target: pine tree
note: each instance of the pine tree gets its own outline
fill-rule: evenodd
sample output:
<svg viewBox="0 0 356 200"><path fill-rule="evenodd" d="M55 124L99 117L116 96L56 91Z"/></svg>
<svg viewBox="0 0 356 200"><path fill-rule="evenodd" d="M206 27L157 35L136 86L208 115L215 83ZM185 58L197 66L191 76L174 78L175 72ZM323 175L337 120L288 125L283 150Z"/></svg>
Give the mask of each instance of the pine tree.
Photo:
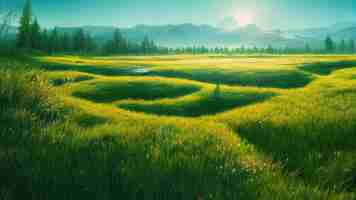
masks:
<svg viewBox="0 0 356 200"><path fill-rule="evenodd" d="M311 48L309 44L307 43L305 47L305 53L311 53Z"/></svg>
<svg viewBox="0 0 356 200"><path fill-rule="evenodd" d="M353 39L351 39L349 40L348 49L349 53L355 53L355 43Z"/></svg>
<svg viewBox="0 0 356 200"><path fill-rule="evenodd" d="M128 51L129 47L129 41L124 37L122 37L121 46L121 53L126 54L130 52L128 52L129 50Z"/></svg>
<svg viewBox="0 0 356 200"><path fill-rule="evenodd" d="M217 47L214 48L214 53L218 54L219 52L219 48Z"/></svg>
<svg viewBox="0 0 356 200"><path fill-rule="evenodd" d="M149 53L150 41L148 37L146 35L144 39L142 42L141 46L142 52L143 54L147 54Z"/></svg>
<svg viewBox="0 0 356 200"><path fill-rule="evenodd" d="M90 33L86 33L85 36L85 52L87 53L91 53L95 51L96 47L95 43Z"/></svg>
<svg viewBox="0 0 356 200"><path fill-rule="evenodd" d="M287 46L286 45L284 49L283 50L284 55L285 54L289 54L290 52L290 48Z"/></svg>
<svg viewBox="0 0 356 200"><path fill-rule="evenodd" d="M122 35L119 29L116 29L113 34L113 36L112 40L106 42L104 46L103 47L105 53L108 54L120 54L127 53L130 51L137 51L134 49L136 49L135 45L131 44L129 44L128 40ZM94 47L96 46L92 40Z"/></svg>
<svg viewBox="0 0 356 200"><path fill-rule="evenodd" d="M17 36L17 47L22 48L31 48L31 31L32 13L32 9L31 0L27 0L23 9L21 18L20 19L20 24Z"/></svg>
<svg viewBox="0 0 356 200"><path fill-rule="evenodd" d="M111 40L109 41L108 41L104 44L102 48L104 50L101 50L105 53L103 54L113 54L113 44Z"/></svg>
<svg viewBox="0 0 356 200"><path fill-rule="evenodd" d="M274 53L274 49L273 49L272 45L268 45L268 46L266 50L267 53L272 54Z"/></svg>
<svg viewBox="0 0 356 200"><path fill-rule="evenodd" d="M69 52L73 49L71 49L72 45L71 46L71 41L70 37L68 33L63 33L60 40L63 48L63 51L68 52Z"/></svg>
<svg viewBox="0 0 356 200"><path fill-rule="evenodd" d="M156 53L157 51L157 47L154 41L152 39L149 44L149 52L152 53Z"/></svg>
<svg viewBox="0 0 356 200"><path fill-rule="evenodd" d="M123 45L123 37L119 29L117 29L114 31L113 40L113 53L122 53Z"/></svg>
<svg viewBox="0 0 356 200"><path fill-rule="evenodd" d="M41 50L46 52L49 53L50 53L50 49L49 38L47 29L44 29L41 34L40 43L40 48Z"/></svg>
<svg viewBox="0 0 356 200"><path fill-rule="evenodd" d="M340 42L339 52L340 50L341 53L345 53L346 49L346 43L344 39Z"/></svg>
<svg viewBox="0 0 356 200"><path fill-rule="evenodd" d="M335 47L334 42L330 36L328 36L325 40L325 49L327 53L333 53L335 49Z"/></svg>
<svg viewBox="0 0 356 200"><path fill-rule="evenodd" d="M32 25L31 23L31 30L30 34L31 38L30 37L31 41L31 48L36 49L40 49L41 45L40 43L41 41L41 33L40 26L36 18L33 23Z"/></svg>
<svg viewBox="0 0 356 200"><path fill-rule="evenodd" d="M117 29L116 28L113 34L112 45L113 50L112 48L113 53L118 53L120 44L121 36L121 34L119 30Z"/></svg>
<svg viewBox="0 0 356 200"><path fill-rule="evenodd" d="M254 53L258 53L259 52L257 47L255 46L254 45L253 52Z"/></svg>
<svg viewBox="0 0 356 200"><path fill-rule="evenodd" d="M245 53L245 46L243 44L240 49L240 53L243 54Z"/></svg>
<svg viewBox="0 0 356 200"><path fill-rule="evenodd" d="M59 39L58 30L57 28L54 28L49 37L49 53L54 53L60 51L60 43Z"/></svg>
<svg viewBox="0 0 356 200"><path fill-rule="evenodd" d="M78 53L83 53L85 51L86 45L86 37L83 29L79 29L74 35L73 40L74 45L73 46L75 51L80 52Z"/></svg>

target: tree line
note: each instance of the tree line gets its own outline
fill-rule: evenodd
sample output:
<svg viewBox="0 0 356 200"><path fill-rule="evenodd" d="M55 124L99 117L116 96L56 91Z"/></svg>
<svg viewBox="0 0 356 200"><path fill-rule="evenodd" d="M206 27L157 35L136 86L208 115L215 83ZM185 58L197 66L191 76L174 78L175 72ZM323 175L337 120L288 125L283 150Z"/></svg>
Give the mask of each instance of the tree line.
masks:
<svg viewBox="0 0 356 200"><path fill-rule="evenodd" d="M273 47L272 45L268 45L265 47L247 47L243 45L240 47L235 48L219 47L212 48L208 48L204 46L192 46L180 48L170 49L169 50L170 53L181 54L207 54L211 53L218 54L323 54L327 53L328 54L337 53L341 54L345 53L352 54L356 52L354 39L345 40L341 40L339 44L332 39L329 35L325 40L323 48L317 48L313 49L307 42L304 48L292 48L287 46L281 48Z"/></svg>
<svg viewBox="0 0 356 200"><path fill-rule="evenodd" d="M16 48L38 50L51 54L56 53L68 53L91 54L151 54L166 53L168 52L168 48L158 46L153 40L151 40L146 36L142 42L133 42L124 37L120 30L116 29L113 34L112 39L106 42L102 45L99 45L93 38L89 32L85 32L83 28L79 28L73 32L65 31L55 27L52 30L42 29L38 21L33 15L32 10L31 1L27 0L23 9L17 36L16 39Z"/></svg>
<svg viewBox="0 0 356 200"><path fill-rule="evenodd" d="M95 41L90 33L81 28L75 30L70 32L54 28L50 30L42 29L37 19L33 16L31 4L31 0L27 0L23 9L17 36L16 43L17 48L38 50L49 54L60 53L93 54L111 55L116 54L205 54L209 53L220 54L252 54L256 53L279 54L323 53L355 53L355 43L353 39L345 40L341 40L339 44L330 37L326 37L324 44L324 48L314 49L306 42L305 48L289 48L288 46L283 48L274 48L271 44L263 48L242 46L237 48L232 48L220 47L210 48L203 46L191 46L180 48L169 48L160 46L146 36L142 42L134 42L127 39L117 28L113 33L111 39L102 44Z"/></svg>
<svg viewBox="0 0 356 200"><path fill-rule="evenodd" d="M104 44L102 48L102 52L105 54L163 54L168 53L168 48L159 46L152 40L151 40L146 36L141 43L138 43L130 41L125 37L123 35L120 31L119 29L116 29L113 34L112 39L108 41Z"/></svg>
<svg viewBox="0 0 356 200"><path fill-rule="evenodd" d="M329 35L325 40L325 52L328 53L355 53L355 43L353 39L349 39L347 42L345 39L341 40L339 44L337 44Z"/></svg>

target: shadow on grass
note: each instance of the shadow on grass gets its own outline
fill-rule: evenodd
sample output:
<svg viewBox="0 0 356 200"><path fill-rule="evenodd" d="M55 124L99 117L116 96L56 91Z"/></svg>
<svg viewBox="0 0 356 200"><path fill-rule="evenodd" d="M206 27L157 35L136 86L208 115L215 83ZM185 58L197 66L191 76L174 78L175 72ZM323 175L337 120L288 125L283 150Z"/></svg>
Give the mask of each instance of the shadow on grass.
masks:
<svg viewBox="0 0 356 200"><path fill-rule="evenodd" d="M221 70L201 69L195 69L189 72L177 71L170 70L154 71L148 73L147 75L177 78L181 78L198 81L210 83L217 83L217 82L228 85L237 86L235 85L244 86L251 86L273 88L280 88L284 89L293 88L300 88L305 86L313 80L313 76L309 74L302 72L289 70L271 71L260 71L238 72L222 72Z"/></svg>
<svg viewBox="0 0 356 200"><path fill-rule="evenodd" d="M108 76L153 76L173 78L179 78L210 83L217 83L217 82L228 85L237 86L235 85L244 86L251 86L273 88L280 88L284 89L293 88L302 88L314 80L313 75L295 70L263 71L233 72L225 72L218 69L214 70L210 69L193 69L190 71L168 70L152 71L148 71L144 73L137 73L136 70L141 70L151 66L144 65L140 67L136 66L120 67L98 66L80 66L61 64L46 64L41 68L51 71L75 71Z"/></svg>
<svg viewBox="0 0 356 200"><path fill-rule="evenodd" d="M321 62L306 64L299 66L298 68L304 71L317 74L320 75L329 75L333 72L337 70L349 68L356 67L356 61L341 61L337 62Z"/></svg>
<svg viewBox="0 0 356 200"><path fill-rule="evenodd" d="M68 83L75 83L79 82L86 81L94 79L94 77L88 76L82 75L84 76L73 77L69 77L57 78L49 79L49 84L53 85L54 86L61 86Z"/></svg>
<svg viewBox="0 0 356 200"><path fill-rule="evenodd" d="M80 127L89 128L94 127L100 125L102 125L109 122L109 120L103 117L87 114L86 114L83 113L76 116L75 116L74 120Z"/></svg>
<svg viewBox="0 0 356 200"><path fill-rule="evenodd" d="M110 76L125 76L130 75L134 76L135 75L143 75L136 72L135 71L135 70L140 69L142 69L150 66L144 65L146 66L134 66L120 67L100 66L81 65L79 66L75 65L59 64L43 64L41 68L50 71L74 71L87 73L99 75Z"/></svg>
<svg viewBox="0 0 356 200"><path fill-rule="evenodd" d="M223 93L219 99L213 96L205 96L200 98L195 101L178 101L170 104L152 103L129 103L117 105L121 108L128 110L147 113L151 114L171 116L175 116L196 117L205 115L209 115L227 111L234 108L239 107L250 105L256 103L262 102L276 95L277 94L271 93Z"/></svg>
<svg viewBox="0 0 356 200"><path fill-rule="evenodd" d="M321 187L334 188L342 190L350 190L356 187L356 177L354 167L356 163L354 161L347 163L343 160L344 156L343 152L354 152L356 146L355 144L356 136L355 132L356 128L356 124L352 123L347 126L342 125L341 122L324 121L316 118L312 118L296 124L292 124L286 123L277 125L268 119L259 121L251 121L245 122L240 125L236 129L240 136L244 138L250 143L254 144L258 149L272 156L274 160L282 164L287 172L298 176L305 180L309 183L318 184L322 183Z"/></svg>
<svg viewBox="0 0 356 200"><path fill-rule="evenodd" d="M190 94L198 91L202 88L194 85L179 85L167 83L157 81L93 81L95 82L83 83L78 90L74 91L72 95L76 97L83 98L94 102L103 103L109 103L120 100L127 99L135 99L152 100L164 98L174 98Z"/></svg>

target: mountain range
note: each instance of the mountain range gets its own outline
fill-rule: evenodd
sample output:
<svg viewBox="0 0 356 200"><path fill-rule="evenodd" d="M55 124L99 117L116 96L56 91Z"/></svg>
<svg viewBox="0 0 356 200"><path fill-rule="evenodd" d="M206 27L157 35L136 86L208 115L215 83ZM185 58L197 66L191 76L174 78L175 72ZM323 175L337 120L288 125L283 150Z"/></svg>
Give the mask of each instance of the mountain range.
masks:
<svg viewBox="0 0 356 200"><path fill-rule="evenodd" d="M343 39L347 40L352 39L356 40L356 22L343 22L327 27L290 30L265 30L253 24L228 30L220 27L216 27L208 25L199 25L189 24L152 26L144 25L139 25L129 28L121 28L120 30L124 36L133 41L142 41L146 35L160 45L171 47L195 46L220 47L239 47L243 45L247 47L265 47L270 44L275 47L282 48L287 46L291 48L303 48L308 43L311 47L316 48L322 47L324 41L327 36L331 36L334 40L339 41ZM83 26L81 27L57 27L60 32L72 33L80 28L88 32L98 41L103 42L110 39L116 27L112 26ZM13 26L9 32L13 34L17 31Z"/></svg>

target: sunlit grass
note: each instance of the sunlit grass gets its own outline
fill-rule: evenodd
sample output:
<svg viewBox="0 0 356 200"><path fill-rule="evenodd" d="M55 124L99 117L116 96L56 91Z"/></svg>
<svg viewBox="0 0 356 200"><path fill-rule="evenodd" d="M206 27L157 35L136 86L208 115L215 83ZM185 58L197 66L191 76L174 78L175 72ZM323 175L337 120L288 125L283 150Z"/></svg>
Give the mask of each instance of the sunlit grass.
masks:
<svg viewBox="0 0 356 200"><path fill-rule="evenodd" d="M176 56L132 57L41 57L43 69L52 69L41 73L52 82L60 80L54 89L50 87L44 81L27 84L32 75L19 76L9 72L1 73L1 118L3 131L1 137L0 149L7 149L0 157L2 163L0 173L7 180L12 180L10 185L0 184L0 194L7 193L14 198L23 197L29 193L16 191L28 189L34 197L57 199L97 198L110 199L119 196L128 199L196 199L200 196L212 199L354 199L356 183L356 149L356 69L351 66L343 66L342 62L356 60L354 56L309 55L283 56L253 55L249 56L182 55ZM150 69L149 74L134 74L130 76L119 70L138 67ZM340 63L336 67L322 64L313 69L313 63ZM39 126L36 120L39 115L51 121L41 121ZM161 72L176 71L174 78ZM27 182L22 186L16 184L25 178ZM308 69L300 68L306 64L310 64ZM12 158L16 158L14 162L6 162ZM266 79L265 72L271 76Z"/></svg>
<svg viewBox="0 0 356 200"><path fill-rule="evenodd" d="M353 63L354 57L350 56L305 56L260 57L199 56L188 56L165 57L120 57L107 59L113 62L122 62L131 61L148 64L154 66L160 64L160 66L149 68L158 76L194 79L210 82L229 83L229 78L234 81L242 83L270 87L290 88L289 81L295 84L301 79L290 77L283 78L283 72L305 74L302 76L309 77L308 72L320 75L315 70L328 72L321 75L330 75L325 78L314 76L314 83L310 79L298 87L305 86L305 88L296 89L286 92L277 90L278 97L261 104L249 105L250 100L240 99L243 95L252 96L251 103L257 100L259 95L263 94L262 89L257 93L236 90L235 96L233 87L222 92L222 101L204 101L213 96L214 86L205 83L203 91L181 98L151 101L122 101L117 103L118 107L141 112L162 115L185 116L197 116L226 111L226 114L221 114L217 119L223 123L227 122L251 142L257 146L261 146L261 150L271 153L280 161L285 164L289 172L304 170L300 175L315 180L320 174L316 173L323 164L328 163L329 158L324 158L326 155L330 156L338 150L325 150L325 153L320 153L324 143L327 148L333 140L333 145L342 145L342 138L349 137L337 132L343 130L352 134L353 125L349 125L345 128L339 128L342 116L347 114L339 111L351 107L341 99L353 97L344 97L354 94L353 83L345 79L353 80L353 69L342 69L352 67L349 63ZM269 80L281 82L284 86L276 84L269 85L261 78L262 84L258 84L259 72L264 75L269 72L272 76ZM327 130L331 135L325 135L321 143L318 134ZM266 145L271 145L272 152L266 149ZM329 184L334 184L339 181L328 180ZM102 58L91 60L93 64ZM301 135L299 142L297 135L291 136L297 133ZM337 137L341 138L341 143L337 144ZM244 108L238 107L245 104L250 106ZM232 104L226 105L230 97ZM258 135L245 135L251 132ZM317 64L327 62L333 65L323 64ZM311 70L305 68L300 66L308 66ZM347 142L343 147L348 148ZM207 119L214 119L213 115ZM318 123L315 125L308 125L311 123ZM277 134L281 128L281 135ZM266 138L262 133L266 131ZM261 145L254 141L260 141ZM313 181L318 183L319 179ZM210 105L203 102L210 102ZM251 77L249 82L247 77ZM320 154L322 158L317 158Z"/></svg>

